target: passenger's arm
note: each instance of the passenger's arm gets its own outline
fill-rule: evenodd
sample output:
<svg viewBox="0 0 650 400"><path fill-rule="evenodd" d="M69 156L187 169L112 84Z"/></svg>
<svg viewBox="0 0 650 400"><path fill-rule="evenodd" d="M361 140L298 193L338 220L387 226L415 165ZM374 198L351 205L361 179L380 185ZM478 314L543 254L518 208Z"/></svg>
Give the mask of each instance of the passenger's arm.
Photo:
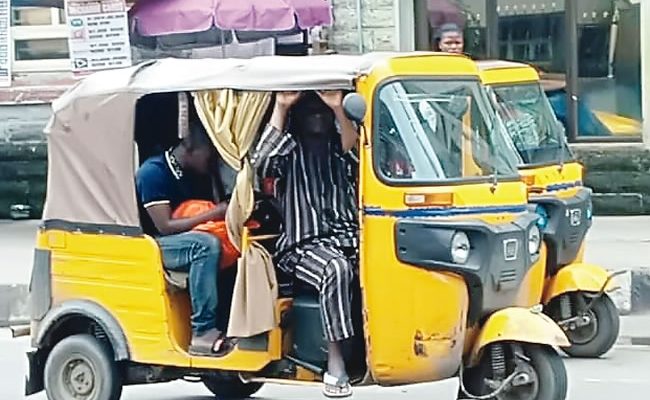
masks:
<svg viewBox="0 0 650 400"><path fill-rule="evenodd" d="M353 149L358 147L359 135L355 124L346 117L342 104L342 100L343 96L341 91L326 91L324 92L318 92L321 98L334 112L341 131L341 144L343 152L345 153Z"/></svg>
<svg viewBox="0 0 650 400"><path fill-rule="evenodd" d="M227 207L227 202L222 202L212 209L206 212L193 217L173 219L172 216L173 211L168 203L158 203L149 205L146 209L152 221L162 236L181 233L189 231L196 226L209 221L220 220L224 220Z"/></svg>
<svg viewBox="0 0 650 400"><path fill-rule="evenodd" d="M136 175L136 186L138 195L140 202L147 212L159 233L163 235L177 234L191 230L197 225L212 220L223 220L225 217L225 212L227 207L227 203L220 203L213 209L203 214L190 218L185 218L173 219L172 216L173 211L171 207L170 200L173 196L170 192L170 182L166 179L164 174L159 167L144 163Z"/></svg>
<svg viewBox="0 0 650 400"><path fill-rule="evenodd" d="M251 162L261 177L278 177L282 172L282 166L284 158L295 148L296 144L295 140L288 132L284 132L284 128L288 113L291 107L300 98L300 93L297 92L277 93L273 112L271 118L251 156Z"/></svg>

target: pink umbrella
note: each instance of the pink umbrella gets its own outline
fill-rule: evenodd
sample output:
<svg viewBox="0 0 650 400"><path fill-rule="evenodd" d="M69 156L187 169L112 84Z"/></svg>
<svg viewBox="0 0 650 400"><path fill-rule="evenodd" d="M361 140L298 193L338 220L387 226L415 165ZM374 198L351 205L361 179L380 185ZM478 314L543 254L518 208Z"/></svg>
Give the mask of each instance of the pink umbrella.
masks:
<svg viewBox="0 0 650 400"><path fill-rule="evenodd" d="M206 31L214 27L224 30L269 31L286 31L296 27L303 29L321 25L330 25L332 20L331 6L328 0L138 0L130 12L131 17L135 22L135 27L142 36L156 36L177 33L189 33Z"/></svg>

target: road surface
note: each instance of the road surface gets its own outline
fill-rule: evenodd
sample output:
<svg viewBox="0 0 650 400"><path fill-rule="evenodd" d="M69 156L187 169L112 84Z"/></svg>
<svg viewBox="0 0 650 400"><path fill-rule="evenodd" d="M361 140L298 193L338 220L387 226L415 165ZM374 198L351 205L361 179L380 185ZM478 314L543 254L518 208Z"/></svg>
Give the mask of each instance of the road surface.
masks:
<svg viewBox="0 0 650 400"><path fill-rule="evenodd" d="M589 400L642 399L650 390L650 379L648 379L648 370L650 366L650 347L638 346L619 346L604 358L597 360L585 360L565 359L569 376L569 400ZM26 339L10 339L7 331L0 331L0 384L2 400L14 400L23 399L23 379L26 363L24 352L28 344ZM369 387L356 389L354 400L386 400L399 399L410 400L435 399L439 400L452 399L456 389L457 381L451 380L440 383L388 388ZM206 400L213 399L208 391L200 384L179 381L170 383L129 387L125 387L122 400ZM319 389L285 386L267 385L253 398L268 400L300 400L321 398ZM31 400L46 400L46 396L42 393L27 398Z"/></svg>

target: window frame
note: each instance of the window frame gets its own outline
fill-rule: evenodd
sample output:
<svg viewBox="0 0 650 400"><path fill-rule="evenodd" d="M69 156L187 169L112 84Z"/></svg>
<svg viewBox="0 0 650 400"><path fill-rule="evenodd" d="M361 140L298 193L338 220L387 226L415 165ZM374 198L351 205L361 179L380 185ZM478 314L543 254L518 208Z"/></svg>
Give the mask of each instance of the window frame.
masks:
<svg viewBox="0 0 650 400"><path fill-rule="evenodd" d="M63 39L67 41L69 37L69 29L66 23L63 22L59 8L50 8L51 20L51 24L47 25L25 25L11 26L11 33L10 48L12 71L14 73L43 72L63 72L71 70L70 58L60 59L17 60L15 52L16 45L16 41L27 40ZM11 7L11 12L18 8L39 8L37 7Z"/></svg>

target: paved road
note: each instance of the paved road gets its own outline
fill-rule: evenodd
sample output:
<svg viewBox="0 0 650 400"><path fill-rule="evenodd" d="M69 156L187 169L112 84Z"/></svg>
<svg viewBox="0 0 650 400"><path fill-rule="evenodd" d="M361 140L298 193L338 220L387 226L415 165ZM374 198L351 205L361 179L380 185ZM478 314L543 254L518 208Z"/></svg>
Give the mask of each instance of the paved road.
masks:
<svg viewBox="0 0 650 400"><path fill-rule="evenodd" d="M644 398L642 393L650 393L650 381L647 377L648 366L650 366L650 347L616 347L605 359L597 360L566 359L570 382L570 393L569 400L588 400L637 399ZM0 331L0 386L3 400L13 400L22 399L23 379L26 362L23 356L28 341L9 339L7 333ZM429 399L452 399L457 385L455 379L441 383L390 388L369 387L357 389L355 396L356 400ZM208 400L213 398L202 385L180 381L164 384L129 387L125 388L122 400ZM321 397L318 388L303 388L267 385L254 398L272 400L292 400L317 399ZM30 396L29 400L45 400L45 394Z"/></svg>
<svg viewBox="0 0 650 400"><path fill-rule="evenodd" d="M609 269L633 269L641 267L650 267L650 230L650 216L633 216L631 217L595 217L593 226L588 234L586 252L585 256L588 262L592 262L603 266Z"/></svg>

